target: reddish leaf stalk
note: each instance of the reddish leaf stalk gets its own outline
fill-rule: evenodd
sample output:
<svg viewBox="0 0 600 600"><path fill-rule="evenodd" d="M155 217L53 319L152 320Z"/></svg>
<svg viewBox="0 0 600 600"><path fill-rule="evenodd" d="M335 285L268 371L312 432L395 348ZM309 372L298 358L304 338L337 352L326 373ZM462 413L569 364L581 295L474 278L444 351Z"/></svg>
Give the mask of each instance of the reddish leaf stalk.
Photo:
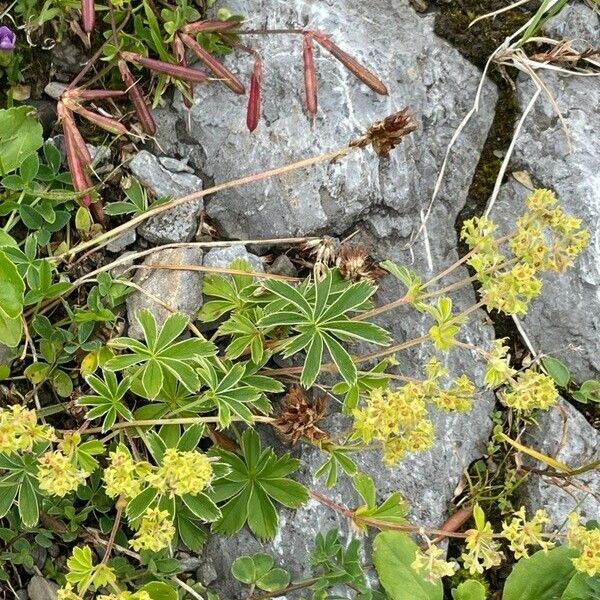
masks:
<svg viewBox="0 0 600 600"><path fill-rule="evenodd" d="M150 110L127 64L123 59L118 60L118 66L126 86L128 95L135 108L142 129L149 135L153 136L156 132L156 125Z"/></svg>
<svg viewBox="0 0 600 600"><path fill-rule="evenodd" d="M95 4L94 0L81 0L82 29L87 33L91 33L93 31L95 24Z"/></svg>
<svg viewBox="0 0 600 600"><path fill-rule="evenodd" d="M201 70L162 61L142 56L136 53L123 51L121 55L124 60L138 64L156 72L167 75L173 78L196 83L204 82L208 77L207 73Z"/></svg>
<svg viewBox="0 0 600 600"><path fill-rule="evenodd" d="M262 61L260 57L256 55L253 71L251 76L250 89L247 111L247 126L250 132L254 131L259 123L261 111L261 102L262 68Z"/></svg>
<svg viewBox="0 0 600 600"><path fill-rule="evenodd" d="M386 85L374 74L364 66L334 43L331 40L329 36L318 31L309 31L310 35L324 48L327 50L360 80L377 93L383 95L387 95L388 91Z"/></svg>
<svg viewBox="0 0 600 600"><path fill-rule="evenodd" d="M129 133L126 127L120 122L115 119L101 115L82 106L76 102L69 102L64 104L68 109L76 113L98 126L115 135L126 135Z"/></svg>
<svg viewBox="0 0 600 600"><path fill-rule="evenodd" d="M304 70L305 90L306 100L308 111L315 116L317 112L317 76L314 58L314 47L312 34L308 33L303 35L303 54Z"/></svg>
<svg viewBox="0 0 600 600"><path fill-rule="evenodd" d="M210 33L226 31L240 27L240 21L227 21L205 20L189 23L182 28L182 32L189 34L197 33L201 32Z"/></svg>
<svg viewBox="0 0 600 600"><path fill-rule="evenodd" d="M236 93L242 95L246 92L244 84L240 81L238 77L205 49L192 37L182 32L180 35L182 42L191 49L195 53L197 57L207 65L210 70L223 80L223 83Z"/></svg>

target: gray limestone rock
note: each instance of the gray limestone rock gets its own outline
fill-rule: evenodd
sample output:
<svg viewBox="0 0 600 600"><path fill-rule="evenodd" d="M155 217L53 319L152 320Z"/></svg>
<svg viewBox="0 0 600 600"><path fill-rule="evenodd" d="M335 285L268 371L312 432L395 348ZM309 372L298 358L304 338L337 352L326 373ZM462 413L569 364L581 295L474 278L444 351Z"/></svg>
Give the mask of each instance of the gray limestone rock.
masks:
<svg viewBox="0 0 600 600"><path fill-rule="evenodd" d="M137 238L136 229L129 229L122 234L118 236L111 239L105 248L110 252L115 253L120 253L126 249L129 246L135 243Z"/></svg>
<svg viewBox="0 0 600 600"><path fill-rule="evenodd" d="M166 112L160 115L158 142L172 153L189 156L192 165L217 183L334 149L357 137L374 121L408 105L414 110L420 128L387 157L380 158L369 149L345 159L216 194L206 203L207 213L226 236L242 239L322 233L334 236L360 230L354 240L369 244L378 259L389 258L413 267L426 279L457 260L455 221L463 205L492 118L496 93L492 84L484 84L481 108L453 150L441 191L432 209L425 233L410 248L408 243L422 223L449 140L472 103L481 73L448 44L433 35L433 16L418 17L407 0L373 0L366 11L364 0L325 0L320 3L234 0L227 6L235 12L261 14L267 27L305 26L330 32L337 43L378 74L390 87L389 97L376 96L324 51L317 49L320 107L313 129L303 104L301 45L296 38L282 36L262 37L255 41L265 60L263 120L252 135L245 130L243 99L205 85L196 89L196 103L189 113L178 100L179 122ZM465 468L483 453L492 427L493 394L480 389L472 412L465 414L432 413L437 427L437 442L432 450L411 456L391 470L384 466L377 452L363 452L357 458L360 468L375 477L380 496L398 490L406 495L414 522L439 527L448 516L448 509ZM299 577L306 569L315 534L337 525L350 535L349 525L329 510L312 501L297 512L280 510L281 525L278 537L266 548ZM237 588L229 574L230 562L238 555L266 549L246 530L232 537L210 536L203 556L218 572L217 590L231 598ZM431 320L408 307L402 311L381 315L379 321L389 328L396 343L424 334L432 325ZM485 366L475 353L457 348L445 358L454 377L465 372L481 387ZM422 378L424 365L433 352L432 346L419 346L398 356L401 373ZM494 334L480 311L461 330L460 339L488 347ZM300 478L309 486L323 489L312 477L316 468L326 457L317 450L303 445L293 449L304 461ZM380 304L400 297L404 291L398 280L386 276L375 303ZM348 479L327 494L350 506L357 505L356 495ZM456 312L472 305L475 297L469 285L453 295ZM233 69L248 74L249 65L236 55ZM264 431L265 439L282 453L282 443ZM467 274L460 268L443 286ZM345 420L334 415L331 422L338 425ZM191 128L182 135L188 115Z"/></svg>
<svg viewBox="0 0 600 600"><path fill-rule="evenodd" d="M56 600L57 596L57 591L59 587L57 584L48 580L43 577L35 575L30 580L27 586L27 592L30 600Z"/></svg>
<svg viewBox="0 0 600 600"><path fill-rule="evenodd" d="M359 136L373 122L409 105L415 113L420 128L386 158L379 158L369 149L342 160L292 172L284 176L220 192L206 201L206 211L225 235L236 238L265 237L325 232L330 235L341 234L360 220L372 223L383 236L407 237L419 226L418 212L426 209L449 138L471 104L480 73L454 49L432 34L433 16L418 17L407 1L374 0L367 11L362 0L327 0L319 3L234 0L230 7L235 12L265 15L262 25L270 27L305 26L330 32L337 43L374 71L389 85L389 96L376 96L324 50L317 49L320 107L314 128L307 115L303 99L302 50L297 36L264 36L254 42L264 57L263 119L253 135L245 129L245 99L213 86L197 86L195 106L188 112L180 98L175 105L181 116L179 123L163 112L159 116L159 143L186 157L209 178L221 182L338 148ZM495 95L493 84L485 84L481 110L454 151L438 204L461 207L492 117ZM247 77L250 66L243 55L230 58L234 70ZM189 130L174 143L189 117Z"/></svg>
<svg viewBox="0 0 600 600"><path fill-rule="evenodd" d="M168 198L173 199L202 190L202 180L193 173L186 163L172 158L158 158L149 152L142 149L129 163L129 167L133 174L153 193L156 198ZM159 244L190 241L196 232L199 214L203 207L203 202L201 198L181 205L149 219L138 227L138 232L148 241Z"/></svg>
<svg viewBox="0 0 600 600"><path fill-rule="evenodd" d="M260 272L264 271L263 265L261 259L255 255L248 252L244 246L237 244L232 246L220 248L214 248L205 254L203 264L208 267L221 268L228 268L234 260L241 258L247 260L255 271Z"/></svg>
<svg viewBox="0 0 600 600"><path fill-rule="evenodd" d="M561 398L559 403L548 411L542 412L537 416L537 424L529 427L523 441L530 447L554 458L574 469L585 465L600 459L600 432L590 425L577 409ZM523 501L528 511L534 511L539 508L545 508L554 526L558 527L563 526L570 512L577 511L582 515L583 521L597 519L600 514L600 472L596 469L575 477L568 478L531 474L521 490ZM537 469L544 470L548 468L544 463L528 458L527 463Z"/></svg>
<svg viewBox="0 0 600 600"><path fill-rule="evenodd" d="M580 381L600 375L600 139L600 111L600 87L596 79L543 72L543 76L559 105L570 135L571 149L561 123L547 96L542 94L527 119L516 144L512 162L518 169L527 171L536 185L555 190L563 207L569 212L581 218L591 233L590 244L577 260L575 267L564 273L546 275L542 295L532 303L523 323L526 331L537 351L556 356L568 365L575 378ZM580 37L596 45L600 44L600 17L582 4L571 4L550 25L550 31L570 37ZM505 230L513 226L516 218L522 211L527 190L511 180L504 187L490 215L504 224ZM518 97L520 106L525 108L536 89L528 78L523 77L518 80Z"/></svg>
<svg viewBox="0 0 600 600"><path fill-rule="evenodd" d="M151 297L152 296L169 305L175 311L182 312L194 319L202 305L202 273L198 271L192 271L168 269L140 269L134 277L133 281L145 290L147 294L137 291L127 297L128 333L131 337L142 338L142 330L135 317L138 311L143 308L147 308L153 312L160 326L172 312ZM143 264L147 266L155 264L163 264L189 266L202 265L202 251L196 248L176 248L157 251L146 258Z"/></svg>
<svg viewBox="0 0 600 600"><path fill-rule="evenodd" d="M283 254L276 258L273 262L266 270L270 273L277 274L292 277L296 277L298 274L296 267L287 255Z"/></svg>

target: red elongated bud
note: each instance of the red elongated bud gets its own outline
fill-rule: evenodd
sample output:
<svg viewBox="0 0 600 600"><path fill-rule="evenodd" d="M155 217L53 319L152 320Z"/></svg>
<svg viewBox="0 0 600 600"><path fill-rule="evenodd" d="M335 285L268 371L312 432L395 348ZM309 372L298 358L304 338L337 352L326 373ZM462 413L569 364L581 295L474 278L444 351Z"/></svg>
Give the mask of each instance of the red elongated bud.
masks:
<svg viewBox="0 0 600 600"><path fill-rule="evenodd" d="M92 157L85 141L77 127L71 112L66 108L62 102L59 102L57 108L58 116L63 128L63 132L65 139L65 146L67 135L71 138L73 148L75 151L84 168L89 167L92 163Z"/></svg>
<svg viewBox="0 0 600 600"><path fill-rule="evenodd" d="M65 98L89 100L97 100L114 98L123 96L126 92L122 90L90 90L78 88L74 88L65 92L62 97Z"/></svg>
<svg viewBox="0 0 600 600"><path fill-rule="evenodd" d="M182 32L180 36L184 44L190 48L202 62L206 64L210 70L223 80L223 83L236 93L243 95L246 91L244 85L235 74L226 67L217 59L213 56L192 37Z"/></svg>
<svg viewBox="0 0 600 600"><path fill-rule="evenodd" d="M317 111L317 75L314 60L314 50L313 39L310 33L303 35L303 56L304 70L305 92L307 106L308 110L311 114L316 115Z"/></svg>
<svg viewBox="0 0 600 600"><path fill-rule="evenodd" d="M310 33L315 40L323 47L327 50L360 80L377 93L383 95L387 95L388 91L386 85L374 74L350 55L332 42L329 36L317 31L311 31Z"/></svg>
<svg viewBox="0 0 600 600"><path fill-rule="evenodd" d="M124 60L120 59L118 65L121 75L126 86L128 95L135 108L140 124L145 132L149 135L153 136L156 132L156 124L149 108L129 68Z"/></svg>
<svg viewBox="0 0 600 600"><path fill-rule="evenodd" d="M247 109L247 126L250 132L254 131L259 123L261 111L261 100L262 68L262 60L257 55L251 77L249 99Z"/></svg>
<svg viewBox="0 0 600 600"><path fill-rule="evenodd" d="M69 169L71 173L74 188L77 192L81 192L92 187L91 181L75 149L74 141L68 128L64 128L65 138L65 148ZM83 206L87 207L92 204L92 197L87 193L80 196L80 202Z"/></svg>
<svg viewBox="0 0 600 600"><path fill-rule="evenodd" d="M82 28L86 33L90 33L93 31L95 24L95 4L94 0L81 0Z"/></svg>
<svg viewBox="0 0 600 600"><path fill-rule="evenodd" d="M183 66L189 66L186 59L185 52L185 46L178 35L176 36L173 41L172 45L174 54L178 62ZM191 108L193 104L193 84L185 84L185 93L182 93L184 103L187 108Z"/></svg>
<svg viewBox="0 0 600 600"><path fill-rule="evenodd" d="M200 83L206 81L208 75L203 71L184 66L145 57L136 53L123 51L121 54L122 58L128 61L134 62L156 72L167 75L173 78L196 83Z"/></svg>
<svg viewBox="0 0 600 600"><path fill-rule="evenodd" d="M82 106L76 102L70 102L65 106L70 110L78 114L87 120L111 133L118 135L127 135L129 132L123 124L115 119L100 114L90 110Z"/></svg>
<svg viewBox="0 0 600 600"><path fill-rule="evenodd" d="M233 29L239 28L241 22L236 20L230 21L206 20L201 20L187 24L181 29L185 33L190 34L202 32L209 33L227 31Z"/></svg>

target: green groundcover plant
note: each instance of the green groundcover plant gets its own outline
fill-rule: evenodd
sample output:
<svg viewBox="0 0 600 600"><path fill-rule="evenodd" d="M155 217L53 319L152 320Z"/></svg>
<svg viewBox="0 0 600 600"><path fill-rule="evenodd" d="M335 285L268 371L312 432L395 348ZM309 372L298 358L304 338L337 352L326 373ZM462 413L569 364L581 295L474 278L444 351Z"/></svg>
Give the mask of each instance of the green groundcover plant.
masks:
<svg viewBox="0 0 600 600"><path fill-rule="evenodd" d="M382 500L371 475L360 471L355 455L370 448L380 453L385 468L392 468L408 454L429 450L443 433L435 430L431 411L469 412L484 388L494 389L501 406L489 454L505 451L504 463L510 463L515 451L528 452L566 476L597 468L597 464L569 467L524 446L508 435L558 401L559 389L581 403L598 402L598 382L574 383L567 367L550 356L525 369L510 358L506 339L481 347L463 340L464 325L480 310L522 316L542 290L544 271L562 272L571 267L591 236L579 218L564 211L552 190L533 189L512 232L502 233L489 217L466 220L460 233L468 254L427 280L406 266L391 261L375 262L364 248L334 244L328 237L263 241L272 246L285 243L305 267L299 278L253 272L249 263L238 259L222 272L205 268L203 309L191 318L174 310L163 320L147 309L136 314L141 340L123 334L123 305L129 294L145 292L101 250L108 240L169 207L193 199L161 199L153 205L141 183L129 177L120 190L93 183L94 164L74 118L87 120L114 137L155 133L146 95L156 104L172 84L190 101L193 84L209 78L186 64L186 48L203 61L215 79L242 96L245 84L218 59L235 51L250 52L255 61L248 99L248 129L257 128L260 112L261 56L243 42L242 18L222 9L212 21L205 16L209 3L129 1L105 3L18 0L11 5L26 39L32 44L51 29L58 39L74 28L97 48L96 56L61 97L57 110L65 135L68 170L63 167L60 150L46 139L34 108L17 101L25 88L23 39L4 27L2 65L8 78L7 108L0 110L0 353L0 584L12 589L15 577L34 568L32 549L56 547L69 558L34 567L60 584L59 600L169 600L217 597L183 570L180 551L200 553L209 535L231 536L245 527L265 544L278 535L281 509L296 510L311 500L349 520L358 536L346 541L338 530L318 533L304 574L291 574L266 551L232 558L231 572L250 599L307 592L317 600L338 597L341 589L360 600L485 599L493 593L505 600L589 600L600 597L600 528L574 514L556 531L543 507L529 515L503 491L489 499L496 486L473 484L451 527L412 524L400 489ZM384 83L320 32L292 28L278 33L303 36L307 112L316 113L315 42L376 93L388 93ZM385 155L416 127L406 109L371 126L366 134L336 152L248 178L252 181L371 147ZM429 324L426 333L400 342L376 322L378 315L399 309L417 311ZM301 460L267 445L268 430L321 451L322 464L307 478ZM362 504L349 508L305 484L315 476L332 489L343 479L351 479ZM448 371L449 354L467 350L488 365L482 381ZM120 103L126 95L137 116L132 126L87 107L86 101ZM419 344L427 357L420 373L402 374L396 356ZM348 426L334 432L326 427L324 395L337 398ZM404 295L384 305L377 302L380 277L397 278L405 287ZM477 282L478 300L457 312L452 294ZM146 91L139 84L139 68L155 73ZM375 531L370 562L361 535ZM505 580L501 596L490 585L500 574ZM503 467L508 482L520 474L517 467ZM87 72L99 59L105 64L92 76ZM151 248L126 259L134 261L156 250ZM462 266L468 265L473 275L461 277ZM547 18L544 1L537 23Z"/></svg>

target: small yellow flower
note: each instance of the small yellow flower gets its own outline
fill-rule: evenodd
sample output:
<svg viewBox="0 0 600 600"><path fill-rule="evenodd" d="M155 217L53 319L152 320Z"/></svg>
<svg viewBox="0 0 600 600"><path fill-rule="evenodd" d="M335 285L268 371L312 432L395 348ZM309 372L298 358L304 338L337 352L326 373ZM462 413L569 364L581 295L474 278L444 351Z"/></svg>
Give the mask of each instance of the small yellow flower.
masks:
<svg viewBox="0 0 600 600"><path fill-rule="evenodd" d="M547 551L554 546L554 543L543 537L544 525L550 522L545 510L541 509L537 510L534 516L531 520L527 521L525 508L521 507L514 515L510 522L504 522L502 529L503 534L509 542L509 546L516 559L529 556L528 546L539 546L542 550Z"/></svg>
<svg viewBox="0 0 600 600"><path fill-rule="evenodd" d="M149 483L163 493L167 493L171 496L181 496L186 494L197 495L210 485L213 475L213 470L210 460L205 454L195 451L179 451L173 448L168 448L164 454L162 464L156 472L147 478Z"/></svg>
<svg viewBox="0 0 600 600"><path fill-rule="evenodd" d="M69 493L76 490L80 485L84 483L89 474L77 468L70 458L59 451L50 451L45 453L40 457L37 474L40 490L56 496L63 497Z"/></svg>
<svg viewBox="0 0 600 600"><path fill-rule="evenodd" d="M155 508L149 508L142 517L139 528L134 537L130 542L131 547L137 551L144 549L156 552L168 547L175 534L175 527L168 511Z"/></svg>
<svg viewBox="0 0 600 600"><path fill-rule="evenodd" d="M559 394L557 390L553 379L548 376L530 369L519 374L516 381L508 391L504 392L503 398L506 405L517 410L528 411L536 409L546 410L555 405L559 398Z"/></svg>
<svg viewBox="0 0 600 600"><path fill-rule="evenodd" d="M446 553L440 547L434 544L429 546L425 551L417 550L415 554L415 558L411 565L413 569L421 573L430 583L435 583L443 577L452 577L459 567L457 563L453 561L447 561L442 558Z"/></svg>
<svg viewBox="0 0 600 600"><path fill-rule="evenodd" d="M81 600L81 597L73 590L73 586L68 582L64 587L59 588L57 591L57 600Z"/></svg>
<svg viewBox="0 0 600 600"><path fill-rule="evenodd" d="M584 573L593 578L600 573L600 528L589 529L579 524L579 516L573 513L569 518L569 527L567 537L570 546L580 551L580 555L572 560L576 570Z"/></svg>
<svg viewBox="0 0 600 600"><path fill-rule="evenodd" d="M150 471L151 467L148 463L139 461L139 462L134 461L128 449L123 444L119 444L116 450L109 453L110 464L104 471L105 492L110 498L122 497L127 501L131 500L141 492L144 484L144 476Z"/></svg>
<svg viewBox="0 0 600 600"><path fill-rule="evenodd" d="M40 442L52 441L55 439L53 427L38 424L37 419L36 411L28 409L20 405L14 405L9 408L0 408L0 453L11 453L21 451L31 451L34 444Z"/></svg>
<svg viewBox="0 0 600 600"><path fill-rule="evenodd" d="M507 355L509 348L504 345L506 338L494 340L494 346L488 357L488 367L485 375L484 382L487 386L494 388L507 382L515 375L516 371L509 366L509 361Z"/></svg>
<svg viewBox="0 0 600 600"><path fill-rule="evenodd" d="M466 547L466 552L463 552L461 556L464 566L471 574L482 573L487 569L500 565L504 556L499 550L499 545L493 538L493 532L491 524L486 520L482 509L477 504L474 509L474 516L476 525L476 529L467 530Z"/></svg>

